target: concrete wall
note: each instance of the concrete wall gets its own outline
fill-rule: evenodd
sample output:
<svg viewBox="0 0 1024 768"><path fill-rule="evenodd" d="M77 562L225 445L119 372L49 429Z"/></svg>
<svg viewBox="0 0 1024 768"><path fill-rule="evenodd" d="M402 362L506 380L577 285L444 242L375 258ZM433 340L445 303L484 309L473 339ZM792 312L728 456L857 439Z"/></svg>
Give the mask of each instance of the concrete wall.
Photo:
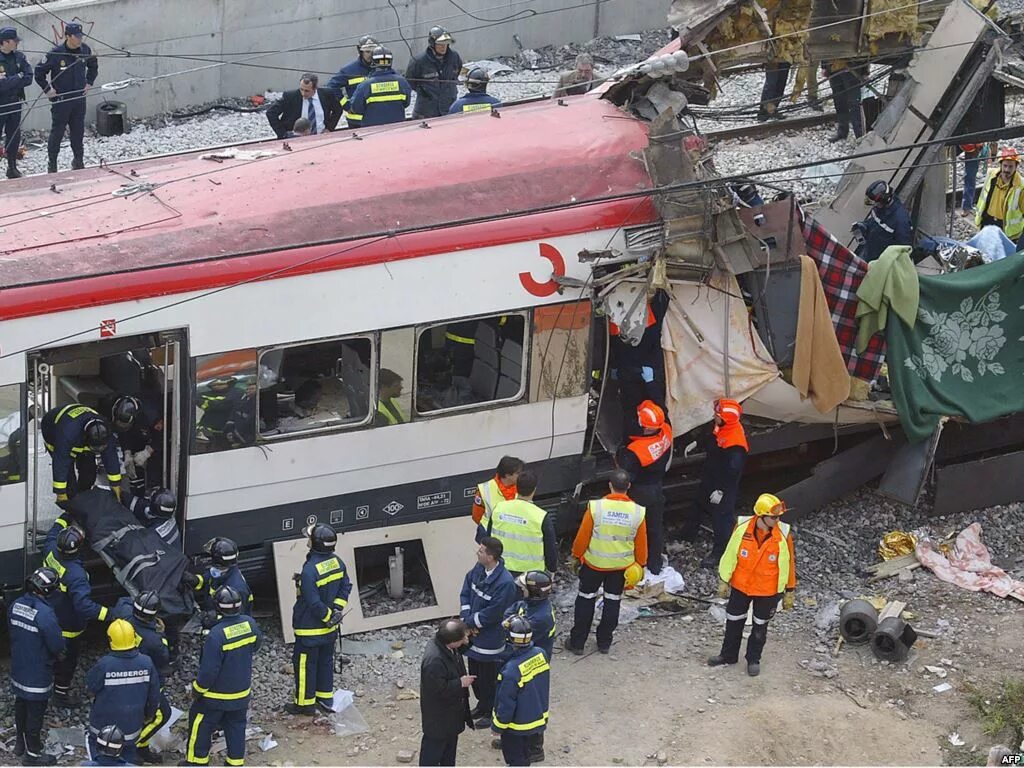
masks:
<svg viewBox="0 0 1024 768"><path fill-rule="evenodd" d="M513 34L527 47L586 41L598 35L622 34L666 26L667 0L463 0L458 4L481 19L495 20L519 13L517 19L496 25L463 15L449 0L391 0L402 22L400 33L395 13L386 0L64 0L46 6L57 18L83 22L94 52L113 55L100 59L99 85L135 76L143 78L196 69L124 90L108 98L127 102L132 117L148 116L203 102L294 87L302 70L330 75L354 56L354 42L361 34L376 33L394 50L397 65L404 67L410 55L402 34L417 53L424 48L427 30L437 22L448 27L457 38L457 47L465 60L511 54L517 50ZM23 49L33 66L60 35L60 22L38 6L8 11L18 20ZM26 128L37 129L49 126L49 111L42 99L25 121ZM221 66L181 56L234 60L236 64ZM136 55L126 57L95 41L99 39ZM89 121L101 95L90 97ZM28 95L30 104L39 92L34 85ZM293 48L289 53L265 53Z"/></svg>

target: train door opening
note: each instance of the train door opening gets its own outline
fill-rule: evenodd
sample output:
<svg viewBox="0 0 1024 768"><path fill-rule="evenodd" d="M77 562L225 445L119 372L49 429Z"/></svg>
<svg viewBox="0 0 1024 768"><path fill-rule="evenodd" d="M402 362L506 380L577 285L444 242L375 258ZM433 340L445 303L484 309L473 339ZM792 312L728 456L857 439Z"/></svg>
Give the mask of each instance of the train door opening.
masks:
<svg viewBox="0 0 1024 768"><path fill-rule="evenodd" d="M182 530L185 511L185 440L189 398L187 332L182 329L43 350L29 357L27 404L29 444L37 447L27 459L28 497L26 516L26 553L37 556L46 534L60 512L52 486L53 477L52 460L43 438L41 426L46 412L80 404L95 411L109 423L121 465L121 499L147 495L157 488L171 488L178 498L177 520ZM71 495L95 474L97 487L109 486L101 455L86 454L77 458L68 487ZM116 430L111 419L112 406L121 396L134 398L139 409L134 423L128 430ZM98 464L94 472L89 460Z"/></svg>

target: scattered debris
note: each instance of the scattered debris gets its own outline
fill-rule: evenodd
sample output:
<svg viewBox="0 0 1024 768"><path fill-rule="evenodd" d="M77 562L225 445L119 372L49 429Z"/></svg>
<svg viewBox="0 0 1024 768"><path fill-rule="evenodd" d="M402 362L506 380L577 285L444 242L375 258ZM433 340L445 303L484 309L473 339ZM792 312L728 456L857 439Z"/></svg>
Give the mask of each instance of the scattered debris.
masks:
<svg viewBox="0 0 1024 768"><path fill-rule="evenodd" d="M946 678L948 673L946 669L942 667L930 665L925 665L924 669L928 672L935 675L941 679Z"/></svg>
<svg viewBox="0 0 1024 768"><path fill-rule="evenodd" d="M261 751L265 752L275 748L278 746L278 742L272 738L274 734L268 733L259 744L259 747Z"/></svg>
<svg viewBox="0 0 1024 768"><path fill-rule="evenodd" d="M947 691L952 690L953 686L947 682L945 682L932 687L934 692L938 693L942 693Z"/></svg>
<svg viewBox="0 0 1024 768"><path fill-rule="evenodd" d="M409 750L399 750L396 755L396 761L399 763L411 763L414 756L414 752Z"/></svg>
<svg viewBox="0 0 1024 768"><path fill-rule="evenodd" d="M958 732L952 732L947 738L950 744L954 746L964 746L966 743L961 737Z"/></svg>
<svg viewBox="0 0 1024 768"><path fill-rule="evenodd" d="M877 581L895 576L905 569L912 570L921 566L916 554L913 552L889 559L868 567L867 570L871 575L869 582Z"/></svg>
<svg viewBox="0 0 1024 768"><path fill-rule="evenodd" d="M917 545L917 558L941 580L974 592L985 591L1000 597L1010 597L1024 603L1024 582L1014 579L1002 569L992 563L989 551L981 541L982 527L975 521L957 535L955 544L947 556L942 553L937 543L927 537Z"/></svg>

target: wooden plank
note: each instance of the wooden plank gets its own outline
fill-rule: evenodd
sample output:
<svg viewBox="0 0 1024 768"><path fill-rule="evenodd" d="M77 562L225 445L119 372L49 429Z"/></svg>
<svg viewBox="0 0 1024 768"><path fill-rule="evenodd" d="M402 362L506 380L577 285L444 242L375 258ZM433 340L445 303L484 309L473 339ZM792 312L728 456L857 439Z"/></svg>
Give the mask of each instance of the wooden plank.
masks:
<svg viewBox="0 0 1024 768"><path fill-rule="evenodd" d="M879 625L885 618L900 617L905 609L907 604L901 601L890 601L878 615L878 621Z"/></svg>

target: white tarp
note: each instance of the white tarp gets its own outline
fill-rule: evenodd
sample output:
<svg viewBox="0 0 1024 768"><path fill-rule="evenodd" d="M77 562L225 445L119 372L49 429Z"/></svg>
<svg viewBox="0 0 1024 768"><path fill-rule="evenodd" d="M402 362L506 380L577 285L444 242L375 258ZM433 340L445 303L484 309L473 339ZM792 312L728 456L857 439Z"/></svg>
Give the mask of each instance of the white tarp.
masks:
<svg viewBox="0 0 1024 768"><path fill-rule="evenodd" d="M714 401L723 396L742 401L779 377L778 368L752 325L735 276L716 270L709 279L709 285L689 283L672 283L672 300L663 324L662 341L666 365L667 403L674 433L679 435L712 419Z"/></svg>

